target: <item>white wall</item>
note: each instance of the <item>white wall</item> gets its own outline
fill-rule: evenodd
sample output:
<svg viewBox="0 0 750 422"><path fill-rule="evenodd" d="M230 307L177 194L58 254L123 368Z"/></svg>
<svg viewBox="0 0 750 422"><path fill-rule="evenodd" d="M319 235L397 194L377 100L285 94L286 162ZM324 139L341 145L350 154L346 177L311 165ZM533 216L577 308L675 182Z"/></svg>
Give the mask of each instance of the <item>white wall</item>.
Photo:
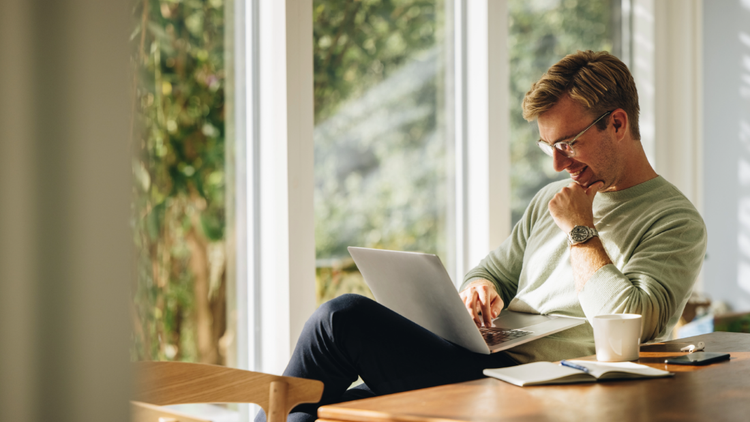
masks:
<svg viewBox="0 0 750 422"><path fill-rule="evenodd" d="M109 0L1 0L0 5L0 421L129 421L129 336L128 311L132 240L128 224L130 199L128 38L130 31L130 2Z"/></svg>
<svg viewBox="0 0 750 422"><path fill-rule="evenodd" d="M704 32L704 171L704 216L708 230L708 256L704 266L704 284L706 293L713 299L727 302L737 311L750 311L750 0L712 0L704 2L703 18Z"/></svg>

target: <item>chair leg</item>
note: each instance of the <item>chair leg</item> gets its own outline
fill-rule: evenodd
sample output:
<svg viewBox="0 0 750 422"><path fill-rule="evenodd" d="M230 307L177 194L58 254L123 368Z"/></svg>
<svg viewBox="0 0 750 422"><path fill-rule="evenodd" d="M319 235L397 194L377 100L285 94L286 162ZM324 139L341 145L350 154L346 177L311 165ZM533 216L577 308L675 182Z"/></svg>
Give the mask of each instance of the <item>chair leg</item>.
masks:
<svg viewBox="0 0 750 422"><path fill-rule="evenodd" d="M287 391L288 385L282 381L275 381L270 384L269 405L269 409L267 422L285 422L287 418L287 412L291 409L287 409Z"/></svg>

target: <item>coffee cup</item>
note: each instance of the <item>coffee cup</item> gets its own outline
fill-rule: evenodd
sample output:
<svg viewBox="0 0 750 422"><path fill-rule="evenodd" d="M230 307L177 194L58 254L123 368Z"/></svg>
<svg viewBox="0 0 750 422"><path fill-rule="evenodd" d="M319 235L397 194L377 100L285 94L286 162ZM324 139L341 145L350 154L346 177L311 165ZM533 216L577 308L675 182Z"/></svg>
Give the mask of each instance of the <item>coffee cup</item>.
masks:
<svg viewBox="0 0 750 422"><path fill-rule="evenodd" d="M641 339L642 327L642 316L637 314L610 314L608 315L600 315L593 318L592 324L594 332L596 355L598 361L611 362L631 361L639 359L639 351Z"/></svg>

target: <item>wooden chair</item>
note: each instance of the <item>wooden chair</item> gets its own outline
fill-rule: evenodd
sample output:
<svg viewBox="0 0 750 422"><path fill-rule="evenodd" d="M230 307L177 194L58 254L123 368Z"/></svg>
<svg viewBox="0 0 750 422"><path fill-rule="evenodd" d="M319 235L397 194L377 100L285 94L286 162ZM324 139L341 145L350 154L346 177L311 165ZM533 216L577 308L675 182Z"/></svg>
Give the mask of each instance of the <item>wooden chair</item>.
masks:
<svg viewBox="0 0 750 422"><path fill-rule="evenodd" d="M192 403L255 403L264 409L268 422L283 422L292 408L301 403L313 403L320 400L323 390L323 383L316 380L279 376L214 365L178 362L134 362L135 374L135 392L132 404L134 421L155 422L170 420L184 422L203 421L197 417L179 419L177 413L157 406ZM165 416L158 416L157 411L163 411Z"/></svg>
<svg viewBox="0 0 750 422"><path fill-rule="evenodd" d="M170 409L161 406L157 406L146 403L135 401L131 401L131 421L136 422L214 422L210 420L186 414Z"/></svg>

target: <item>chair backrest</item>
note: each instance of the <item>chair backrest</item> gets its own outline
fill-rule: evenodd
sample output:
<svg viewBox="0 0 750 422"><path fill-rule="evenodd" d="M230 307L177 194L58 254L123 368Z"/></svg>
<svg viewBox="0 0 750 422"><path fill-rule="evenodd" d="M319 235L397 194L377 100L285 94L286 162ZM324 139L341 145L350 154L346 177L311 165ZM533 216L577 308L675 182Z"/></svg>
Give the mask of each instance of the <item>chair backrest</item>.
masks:
<svg viewBox="0 0 750 422"><path fill-rule="evenodd" d="M134 400L154 405L165 405L191 403L254 403L263 408L267 416L267 422L282 422L293 407L301 403L313 403L320 400L323 390L323 383L319 381L273 375L214 365L179 362L136 362L135 367L135 391Z"/></svg>

